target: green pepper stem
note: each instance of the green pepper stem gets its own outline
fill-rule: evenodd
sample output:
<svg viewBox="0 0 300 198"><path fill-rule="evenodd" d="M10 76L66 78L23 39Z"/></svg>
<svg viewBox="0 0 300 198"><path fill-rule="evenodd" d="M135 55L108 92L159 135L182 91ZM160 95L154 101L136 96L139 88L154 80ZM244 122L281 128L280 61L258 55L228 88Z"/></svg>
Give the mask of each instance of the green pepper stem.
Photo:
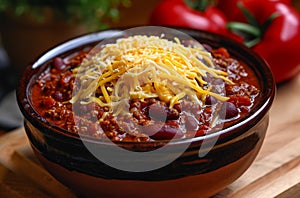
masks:
<svg viewBox="0 0 300 198"><path fill-rule="evenodd" d="M261 32L259 28L251 25L249 24L237 22L230 22L228 23L227 24L227 28L230 30L234 31L247 33L257 37L261 35Z"/></svg>
<svg viewBox="0 0 300 198"><path fill-rule="evenodd" d="M250 48L256 45L257 44L262 40L260 39L262 38L258 37L257 38L247 41L244 42L245 45Z"/></svg>
<svg viewBox="0 0 300 198"><path fill-rule="evenodd" d="M249 47L253 47L254 46L260 42L265 32L274 20L275 18L279 16L279 14L275 12L276 13L271 14L268 18L263 24L259 24L255 17L254 16L243 4L239 2L237 5L247 19L248 23L235 22L231 22L227 23L227 28L231 31L238 34L242 34L243 35L245 40L244 44Z"/></svg>
<svg viewBox="0 0 300 198"><path fill-rule="evenodd" d="M272 14L271 14L268 18L263 24L261 27L261 30L263 34L269 26L270 26L274 19L278 17L279 15L280 14L276 12Z"/></svg>
<svg viewBox="0 0 300 198"><path fill-rule="evenodd" d="M209 4L209 0L185 0L185 1L189 7L190 7L196 10L204 12L206 8L207 8Z"/></svg>
<svg viewBox="0 0 300 198"><path fill-rule="evenodd" d="M237 6L242 12L246 18L246 19L250 25L257 27L259 27L260 26L258 22L251 12L240 2L239 3L238 1Z"/></svg>

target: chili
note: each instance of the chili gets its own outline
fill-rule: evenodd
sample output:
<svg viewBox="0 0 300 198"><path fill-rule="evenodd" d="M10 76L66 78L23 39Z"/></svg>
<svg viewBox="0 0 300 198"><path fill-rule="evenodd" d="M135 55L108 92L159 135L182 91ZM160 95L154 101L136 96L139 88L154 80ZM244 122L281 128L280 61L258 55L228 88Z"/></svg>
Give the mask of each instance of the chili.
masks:
<svg viewBox="0 0 300 198"><path fill-rule="evenodd" d="M208 83L206 86L217 92L223 87L226 91L226 95L229 99L224 102L220 101L212 96L208 95L203 105L196 104L190 101L181 100L180 104L175 104L171 109L167 103L156 98L149 98L144 100L130 99L129 104L129 110L130 114L115 117L109 110L107 106L102 107L94 102L87 104L83 104L77 103L73 104L69 102L72 98L72 92L76 86L76 82L72 70L80 65L82 61L89 52L89 50L84 50L72 55L56 57L49 63L47 69L42 72L33 87L32 98L32 102L34 107L38 113L51 123L69 131L74 133L78 133L98 138L102 138L107 137L113 141L144 141L167 140L174 138L191 138L197 136L202 136L214 132L222 127L227 127L236 123L248 114L255 103L259 94L259 83L254 73L248 68L246 64L232 57L225 48L213 49L208 46L205 47L213 54L213 61L217 68L228 73L228 79L232 80L235 84L230 84L212 76L207 75L206 80ZM214 111L225 111L224 118L220 117L213 127L211 123L214 118ZM80 109L76 114L73 109ZM102 119L104 114L107 115Z"/></svg>

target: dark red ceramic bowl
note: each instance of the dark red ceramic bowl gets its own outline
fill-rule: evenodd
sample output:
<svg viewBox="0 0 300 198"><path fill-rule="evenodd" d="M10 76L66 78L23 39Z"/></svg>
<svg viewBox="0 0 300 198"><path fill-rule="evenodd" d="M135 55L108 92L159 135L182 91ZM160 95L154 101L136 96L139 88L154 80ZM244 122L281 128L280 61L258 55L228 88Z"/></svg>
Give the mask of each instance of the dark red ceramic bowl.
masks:
<svg viewBox="0 0 300 198"><path fill-rule="evenodd" d="M37 157L48 171L56 178L80 196L115 197L208 197L215 194L234 181L244 173L254 160L262 145L269 122L269 111L275 95L275 84L271 71L264 61L250 50L237 42L219 35L196 30L178 28L177 30L184 32L194 38L201 43L207 44L213 47L226 47L232 56L246 63L259 80L260 90L258 101L247 116L232 126L209 135L175 141L168 144L170 150L155 159L162 162L176 154L183 148L187 147L175 160L160 168L143 172L125 171L114 168L99 160L89 152L85 145L87 144L94 148L109 152L116 144L104 142L91 138L83 138L55 126L39 115L32 105L32 87L34 82L52 58L58 56L75 52L109 37L120 30L109 30L88 34L65 42L49 50L28 66L22 76L17 91L17 98L20 109L24 115L26 132ZM161 147L168 143L159 141L148 143L121 142L117 143L118 147L129 149L140 148L144 151L151 150ZM140 163L141 159L131 160L130 164ZM147 164L151 159L142 159L143 163ZM124 159L121 155L116 161Z"/></svg>

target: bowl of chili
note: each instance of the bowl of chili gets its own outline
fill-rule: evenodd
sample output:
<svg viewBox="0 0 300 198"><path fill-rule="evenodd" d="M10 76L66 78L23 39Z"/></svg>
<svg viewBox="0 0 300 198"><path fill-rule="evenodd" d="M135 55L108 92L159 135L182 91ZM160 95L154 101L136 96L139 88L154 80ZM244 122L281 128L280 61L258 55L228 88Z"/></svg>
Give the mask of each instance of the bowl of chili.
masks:
<svg viewBox="0 0 300 198"><path fill-rule="evenodd" d="M57 179L81 196L138 197L138 196L153 197L175 196L179 197L212 196L234 181L244 173L254 160L263 143L269 120L269 111L275 96L275 84L273 76L267 64L255 53L241 44L223 36L208 32L184 28L148 27L136 27L146 33L127 35L133 31L114 29L92 33L69 40L52 48L39 57L27 67L22 76L17 91L17 100L24 117L24 127L34 152L45 168ZM175 31L176 36L169 39L164 35L171 31ZM160 32L159 36L148 35L155 28L155 33ZM189 36L183 38L181 33ZM194 42L201 43L195 47Z"/></svg>

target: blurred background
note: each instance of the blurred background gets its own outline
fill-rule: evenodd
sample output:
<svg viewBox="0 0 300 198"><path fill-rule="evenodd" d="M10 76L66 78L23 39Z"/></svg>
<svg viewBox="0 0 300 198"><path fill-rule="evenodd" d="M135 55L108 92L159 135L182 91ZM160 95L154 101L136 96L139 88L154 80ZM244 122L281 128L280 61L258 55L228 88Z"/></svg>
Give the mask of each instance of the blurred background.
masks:
<svg viewBox="0 0 300 198"><path fill-rule="evenodd" d="M63 1L51 0L17 0L13 1L9 0L0 0L0 132L9 131L22 125L22 120L15 99L15 90L18 80L24 69L28 65L39 55L48 49L59 43L76 36L90 32L115 27L125 27L149 24L149 18L153 9L162 0L149 0L145 1L139 0L67 0ZM293 6L300 11L300 0L292 0Z"/></svg>
<svg viewBox="0 0 300 198"><path fill-rule="evenodd" d="M149 17L153 8L161 0L150 0L146 1L136 0L67 0L63 1L51 0L18 0L14 1L8 0L0 0L0 132L12 130L22 125L22 118L17 107L15 99L15 89L19 79L25 67L46 50L64 41L73 37L95 31L116 27L125 27L148 24Z"/></svg>

